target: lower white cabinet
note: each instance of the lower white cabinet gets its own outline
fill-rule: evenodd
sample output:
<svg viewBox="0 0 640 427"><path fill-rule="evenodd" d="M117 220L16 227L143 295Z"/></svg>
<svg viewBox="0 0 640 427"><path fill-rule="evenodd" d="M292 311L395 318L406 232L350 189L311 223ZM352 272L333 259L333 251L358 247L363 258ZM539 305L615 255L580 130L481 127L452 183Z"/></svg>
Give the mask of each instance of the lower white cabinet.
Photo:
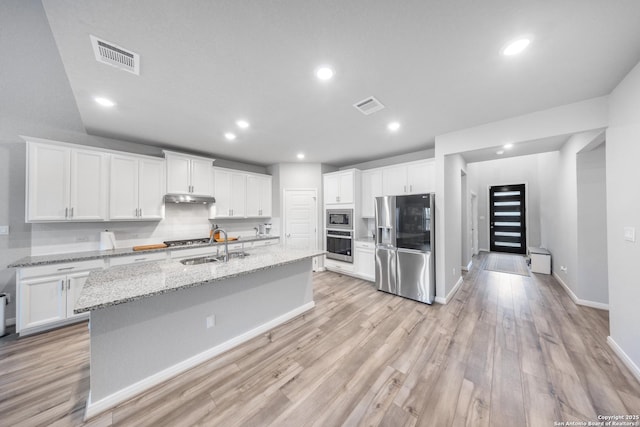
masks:
<svg viewBox="0 0 640 427"><path fill-rule="evenodd" d="M17 287L17 332L21 335L26 335L88 318L88 313L74 314L73 309L87 278L92 270L102 269L105 261L99 260L93 260L74 264L62 264L20 269Z"/></svg>
<svg viewBox="0 0 640 427"><path fill-rule="evenodd" d="M167 251L149 252L143 252L141 251L135 255L116 257L112 257L108 259L109 267L119 266L154 261L161 261L167 259Z"/></svg>
<svg viewBox="0 0 640 427"><path fill-rule="evenodd" d="M363 242L355 242L355 254L354 261L356 274L361 278L371 281L375 281L375 247L373 243Z"/></svg>

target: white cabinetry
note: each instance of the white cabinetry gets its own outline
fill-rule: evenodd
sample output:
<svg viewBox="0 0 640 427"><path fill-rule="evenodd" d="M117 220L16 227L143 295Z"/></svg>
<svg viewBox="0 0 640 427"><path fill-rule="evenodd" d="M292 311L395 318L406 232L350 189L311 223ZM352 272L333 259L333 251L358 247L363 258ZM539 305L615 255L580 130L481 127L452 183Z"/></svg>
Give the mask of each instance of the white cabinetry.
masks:
<svg viewBox="0 0 640 427"><path fill-rule="evenodd" d="M164 215L164 206L163 197L165 193L164 180L165 167L164 160L122 155L111 155L110 190L110 216L110 220L161 220Z"/></svg>
<svg viewBox="0 0 640 427"><path fill-rule="evenodd" d="M366 280L373 281L375 280L375 245L371 242L355 242L355 253L354 262L356 274L360 277Z"/></svg>
<svg viewBox="0 0 640 427"><path fill-rule="evenodd" d="M153 261L162 261L167 259L167 251L159 251L157 252L141 252L135 255L127 256L116 257L112 257L108 259L109 267L119 266L126 265L142 263Z"/></svg>
<svg viewBox="0 0 640 427"><path fill-rule="evenodd" d="M432 159L398 165L382 168L383 191L384 195L392 195L415 194L426 193L435 191L435 165Z"/></svg>
<svg viewBox="0 0 640 427"><path fill-rule="evenodd" d="M73 310L84 284L91 270L102 269L105 264L101 259L70 264L60 264L48 266L21 269L18 274L17 293L17 332L23 335L41 331L69 323L88 318L88 313L76 315Z"/></svg>
<svg viewBox="0 0 640 427"><path fill-rule="evenodd" d="M169 194L188 194L209 196L213 196L212 166L214 159L185 155L168 151L164 151L166 160L166 170L167 182L166 192Z"/></svg>
<svg viewBox="0 0 640 427"><path fill-rule="evenodd" d="M324 205L335 204L354 204L354 195L357 191L357 181L359 177L358 171L354 169L350 170L328 173L323 175L324 193Z"/></svg>
<svg viewBox="0 0 640 427"><path fill-rule="evenodd" d="M214 191L216 203L210 207L210 219L228 218L265 217L270 217L272 208L271 204L272 190L271 186L272 182L271 176L244 172L235 170L214 167Z"/></svg>
<svg viewBox="0 0 640 427"><path fill-rule="evenodd" d="M375 215L375 198L377 197L384 196L383 191L382 170L376 169L362 172L362 186L361 213L362 217L373 218Z"/></svg>
<svg viewBox="0 0 640 427"><path fill-rule="evenodd" d="M247 175L246 184L246 217L271 217L272 201L272 180L271 176L265 175L257 175L252 174Z"/></svg>
<svg viewBox="0 0 640 427"><path fill-rule="evenodd" d="M78 149L64 144L31 142L27 141L27 195L26 222L60 221L102 221L106 219L107 205L107 179L108 159L104 152Z"/></svg>

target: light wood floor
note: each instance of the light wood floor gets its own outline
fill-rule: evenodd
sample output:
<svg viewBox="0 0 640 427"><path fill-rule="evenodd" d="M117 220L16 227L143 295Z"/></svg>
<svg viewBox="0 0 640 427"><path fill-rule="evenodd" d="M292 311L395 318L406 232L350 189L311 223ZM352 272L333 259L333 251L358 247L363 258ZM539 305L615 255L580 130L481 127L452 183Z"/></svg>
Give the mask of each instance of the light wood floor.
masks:
<svg viewBox="0 0 640 427"><path fill-rule="evenodd" d="M344 425L401 426L553 426L554 421L595 421L598 414L640 414L640 386L607 346L608 317L605 311L576 306L549 275L521 276L482 270L486 255L479 256L450 304L429 306L375 291L370 283L328 272L314 275L316 309L92 419L87 425L158 426L335 426ZM88 335L85 323L30 337L0 340L0 425L80 426L89 388Z"/></svg>

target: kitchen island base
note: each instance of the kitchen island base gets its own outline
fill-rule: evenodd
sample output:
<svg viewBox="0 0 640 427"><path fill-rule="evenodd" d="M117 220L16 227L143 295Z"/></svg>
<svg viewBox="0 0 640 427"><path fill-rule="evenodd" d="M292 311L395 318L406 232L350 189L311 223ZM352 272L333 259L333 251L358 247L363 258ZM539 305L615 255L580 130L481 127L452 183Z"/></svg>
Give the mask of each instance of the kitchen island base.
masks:
<svg viewBox="0 0 640 427"><path fill-rule="evenodd" d="M91 391L86 405L85 420L119 404L164 381L275 327L313 308L312 258L302 260L215 282L208 285L193 287L91 311L90 326L91 355L90 364Z"/></svg>

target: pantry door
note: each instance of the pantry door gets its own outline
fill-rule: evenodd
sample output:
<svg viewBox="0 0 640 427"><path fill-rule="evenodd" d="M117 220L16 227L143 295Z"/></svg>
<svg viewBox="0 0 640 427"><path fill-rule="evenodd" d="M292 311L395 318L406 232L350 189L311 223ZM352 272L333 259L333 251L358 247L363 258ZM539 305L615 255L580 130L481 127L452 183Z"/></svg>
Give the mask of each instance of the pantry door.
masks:
<svg viewBox="0 0 640 427"><path fill-rule="evenodd" d="M296 249L316 249L318 246L317 196L316 189L283 189L284 207L284 231L283 235L285 247ZM316 268L317 256L314 260L314 269Z"/></svg>
<svg viewBox="0 0 640 427"><path fill-rule="evenodd" d="M513 253L518 254L526 254L526 224L525 193L525 184L519 184L517 185L510 185L492 186L489 190L490 218L490 250L492 251Z"/></svg>

